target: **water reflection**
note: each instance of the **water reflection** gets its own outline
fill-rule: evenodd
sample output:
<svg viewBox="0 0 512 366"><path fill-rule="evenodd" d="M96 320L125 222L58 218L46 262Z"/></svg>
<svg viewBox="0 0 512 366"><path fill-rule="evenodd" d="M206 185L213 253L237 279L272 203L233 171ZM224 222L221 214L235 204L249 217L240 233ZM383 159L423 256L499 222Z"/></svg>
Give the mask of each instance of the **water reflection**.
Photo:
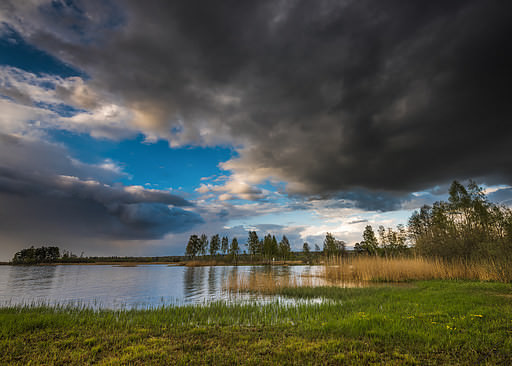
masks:
<svg viewBox="0 0 512 366"><path fill-rule="evenodd" d="M201 303L212 301L270 301L271 297L252 294L233 294L225 288L230 278L256 278L263 275L282 281L302 281L303 275L312 276L319 271L321 267L295 266L252 266L186 267L159 265L143 265L132 267L101 265L61 265L59 266L0 266L0 305L44 303L53 304L80 304L100 308L115 308L150 307L165 305L179 305Z"/></svg>
<svg viewBox="0 0 512 366"><path fill-rule="evenodd" d="M213 297L217 291L218 288L217 283L217 279L215 267L208 267L208 295L209 297Z"/></svg>
<svg viewBox="0 0 512 366"><path fill-rule="evenodd" d="M56 266L39 266L35 267L21 266L17 266L12 268L12 271L9 272L8 281L8 286L16 289L22 293L28 290L32 290L34 286L39 290L52 289L57 269Z"/></svg>
<svg viewBox="0 0 512 366"><path fill-rule="evenodd" d="M205 271L208 267L185 267L185 273L183 279L183 286L184 296L186 300L192 299L204 293L204 285Z"/></svg>

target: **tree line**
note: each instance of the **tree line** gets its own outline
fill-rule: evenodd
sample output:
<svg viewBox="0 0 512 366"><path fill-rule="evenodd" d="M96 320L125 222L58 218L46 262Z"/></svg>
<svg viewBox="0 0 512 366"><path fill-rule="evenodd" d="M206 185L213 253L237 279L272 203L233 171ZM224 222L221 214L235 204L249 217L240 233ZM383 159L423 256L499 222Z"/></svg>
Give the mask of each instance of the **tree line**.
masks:
<svg viewBox="0 0 512 366"><path fill-rule="evenodd" d="M80 258L71 252L65 249L61 251L59 247L55 246L47 246L37 247L31 246L31 247L23 249L15 254L12 260L12 264L38 264L62 262L69 262L78 261L83 258L83 253Z"/></svg>
<svg viewBox="0 0 512 366"><path fill-rule="evenodd" d="M241 253L241 248L237 238L235 236L230 242L227 236L220 238L219 234L213 235L209 241L206 233L199 236L194 234L190 236L186 249L185 255L191 258L208 255L215 256L220 254L225 255L230 255L235 260ZM253 257L263 258L268 260L277 259L277 258L285 260L289 258L291 251L290 243L287 237L284 235L279 243L275 236L268 234L261 241L255 231L249 231L248 235L248 239L246 244L248 253Z"/></svg>
<svg viewBox="0 0 512 366"><path fill-rule="evenodd" d="M363 239L361 242L354 244L354 252L358 254L363 254L373 256L395 257L404 255L410 253L410 243L408 237L408 232L404 225L399 224L396 229L386 228L383 226L379 226L378 231L378 239L371 225L367 225L363 233Z"/></svg>
<svg viewBox="0 0 512 366"><path fill-rule="evenodd" d="M396 229L378 227L378 239L371 226L367 225L363 233L363 241L355 244L354 249L356 253L370 255L395 256L409 254L441 258L449 260L457 259L474 260L491 259L500 261L512 257L512 212L510 208L490 202L487 198L482 188L472 181L466 187L457 181L453 181L449 189L448 201L439 201L431 205L425 205L413 213L409 219L407 227L399 224Z"/></svg>
<svg viewBox="0 0 512 366"><path fill-rule="evenodd" d="M227 236L220 237L219 234L214 234L209 240L206 234L198 235L194 234L190 236L184 255L193 259L200 256L230 255L235 260L241 253L241 248L237 238L235 236L230 242ZM284 234L279 242L274 235L266 234L261 240L256 231L249 231L247 241L245 245L247 249L246 253L253 259L257 259L269 261L276 260L287 260L291 258L292 254L291 246L288 238ZM323 253L327 255L346 255L346 243L341 240L337 240L331 233L327 233L324 240ZM306 259L310 260L313 252L309 244L305 242L302 249ZM313 250L318 253L322 250L316 243Z"/></svg>

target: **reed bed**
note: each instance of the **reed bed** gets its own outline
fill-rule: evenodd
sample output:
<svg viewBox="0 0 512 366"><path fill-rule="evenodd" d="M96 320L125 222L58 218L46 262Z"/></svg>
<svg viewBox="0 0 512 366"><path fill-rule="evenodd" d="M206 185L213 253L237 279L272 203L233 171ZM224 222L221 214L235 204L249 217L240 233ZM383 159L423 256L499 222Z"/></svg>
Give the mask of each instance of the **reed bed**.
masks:
<svg viewBox="0 0 512 366"><path fill-rule="evenodd" d="M324 270L324 278L334 282L356 282L363 281L386 282L404 282L418 280L431 280L435 279L448 280L473 280L507 282L512 282L512 264L502 261L496 261L490 260L478 262L461 260L447 261L440 259L430 259L421 257L401 258L365 257L360 256L351 258L333 257L326 259Z"/></svg>
<svg viewBox="0 0 512 366"><path fill-rule="evenodd" d="M271 273L254 273L248 276L242 275L235 275L229 276L225 284L224 288L229 291L234 293L243 292L258 293L273 294L279 292L285 288L314 287L316 283L315 278L309 277L297 277L294 275L289 275L285 276L281 275L275 275Z"/></svg>

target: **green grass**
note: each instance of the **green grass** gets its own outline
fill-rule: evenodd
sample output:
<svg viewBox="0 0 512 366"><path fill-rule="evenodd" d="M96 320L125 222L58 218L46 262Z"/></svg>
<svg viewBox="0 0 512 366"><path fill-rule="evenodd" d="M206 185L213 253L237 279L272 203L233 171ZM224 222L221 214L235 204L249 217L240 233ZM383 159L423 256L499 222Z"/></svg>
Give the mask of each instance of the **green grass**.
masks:
<svg viewBox="0 0 512 366"><path fill-rule="evenodd" d="M373 364L512 364L512 284L484 282L428 281L413 283L406 287L352 288L291 288L278 290L283 295L304 298L324 298L332 300L319 304L305 304L293 306L275 304L261 305L229 305L217 303L206 306L172 307L149 310L95 311L88 309L33 307L0 308L0 364L193 364Z"/></svg>

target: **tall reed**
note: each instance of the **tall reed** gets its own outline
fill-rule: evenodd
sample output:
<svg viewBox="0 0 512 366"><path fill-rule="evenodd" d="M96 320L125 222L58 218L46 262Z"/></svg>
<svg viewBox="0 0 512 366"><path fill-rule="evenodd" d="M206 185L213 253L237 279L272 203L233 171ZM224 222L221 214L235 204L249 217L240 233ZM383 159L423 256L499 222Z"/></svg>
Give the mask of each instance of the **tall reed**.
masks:
<svg viewBox="0 0 512 366"><path fill-rule="evenodd" d="M233 275L229 276L224 287L229 291L234 292L245 292L268 293L274 293L283 288L293 288L307 285L311 285L311 279L306 279L301 281L295 276L285 275L287 276L279 275L274 275L271 273L254 273L250 275Z"/></svg>
<svg viewBox="0 0 512 366"><path fill-rule="evenodd" d="M337 257L331 257L326 260L324 268L324 275L326 279L336 282L341 281L348 281L352 282L363 281L400 282L415 280L446 279L452 280L458 279L508 282L512 281L512 264L504 262L489 260L477 262L462 260L447 261L440 259L419 257L405 258L390 258L363 256L349 258Z"/></svg>

